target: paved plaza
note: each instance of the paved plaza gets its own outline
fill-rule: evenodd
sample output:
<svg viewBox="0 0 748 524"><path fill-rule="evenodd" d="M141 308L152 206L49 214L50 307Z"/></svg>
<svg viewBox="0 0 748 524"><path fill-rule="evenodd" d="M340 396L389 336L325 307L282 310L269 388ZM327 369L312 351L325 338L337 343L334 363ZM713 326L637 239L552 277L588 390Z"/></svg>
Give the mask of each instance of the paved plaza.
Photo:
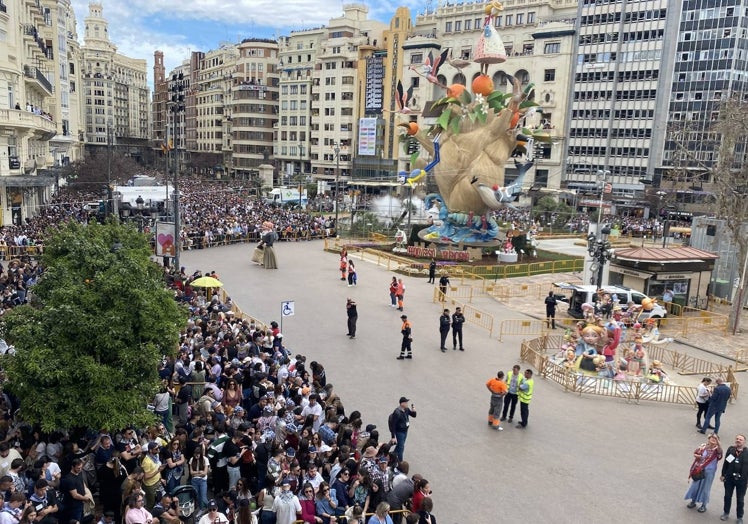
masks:
<svg viewBox="0 0 748 524"><path fill-rule="evenodd" d="M528 428L523 431L507 424L501 433L487 427L488 393L484 385L499 369L507 371L519 360L520 337L490 338L488 332L467 323L464 330L466 351L439 351L438 318L442 308L432 302L433 287L423 278L405 277L405 311L413 325L414 360L396 361L400 345L400 313L389 306L388 284L393 274L372 264L357 261L358 285L350 288L339 278L337 255L324 252L322 242L276 243L279 270L266 270L250 263L251 245L239 245L182 253L182 263L188 270L217 271L232 299L246 312L265 321L280 320L281 301L294 300L295 316L283 319L282 330L287 347L325 365L328 378L345 403L347 411L360 410L366 423L376 423L383 439L388 436L387 419L402 394L413 400L419 416L412 421L405 452L413 473L420 472L432 483L434 512L441 524L484 524L520 519L526 522L689 522L720 521L723 491L721 483L716 479L707 513L699 514L686 508L687 477L693 451L704 438L695 432L695 410L688 407L643 402L639 405L563 392L556 384L536 378ZM473 305L494 315L495 320L544 315L542 300L516 300L508 304L486 297L474 297ZM725 450L738 432L748 431L745 401L729 405L720 432ZM345 302L349 296L357 301L359 316L356 340L347 339ZM688 351L702 353L698 349L673 344Z"/></svg>

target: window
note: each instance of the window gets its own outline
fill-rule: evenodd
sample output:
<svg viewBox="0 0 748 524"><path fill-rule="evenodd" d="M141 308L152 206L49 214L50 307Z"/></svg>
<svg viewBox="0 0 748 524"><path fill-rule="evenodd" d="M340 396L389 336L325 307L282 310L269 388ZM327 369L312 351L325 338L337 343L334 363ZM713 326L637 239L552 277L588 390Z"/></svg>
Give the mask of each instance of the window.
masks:
<svg viewBox="0 0 748 524"><path fill-rule="evenodd" d="M544 51L545 54L555 54L560 52L560 42L549 42L545 44Z"/></svg>
<svg viewBox="0 0 748 524"><path fill-rule="evenodd" d="M555 69L546 69L544 72L544 81L549 82L555 81Z"/></svg>
<svg viewBox="0 0 748 524"><path fill-rule="evenodd" d="M455 21L454 24L454 31L456 32L460 32L462 28L462 22L460 21Z"/></svg>
<svg viewBox="0 0 748 524"><path fill-rule="evenodd" d="M512 26L513 24L513 15L506 15L505 18L505 26Z"/></svg>
<svg viewBox="0 0 748 524"><path fill-rule="evenodd" d="M470 31L471 29L471 25L472 21L470 20L465 20L464 23L464 30L466 31Z"/></svg>
<svg viewBox="0 0 748 524"><path fill-rule="evenodd" d="M517 14L516 17L516 25L523 25L524 21L524 14Z"/></svg>
<svg viewBox="0 0 748 524"><path fill-rule="evenodd" d="M527 15L527 24L534 24L535 22L535 12L528 12Z"/></svg>
<svg viewBox="0 0 748 524"><path fill-rule="evenodd" d="M503 16L500 15L495 17L495 21L494 24L497 28L502 26L502 24Z"/></svg>
<svg viewBox="0 0 748 524"><path fill-rule="evenodd" d="M421 64L423 61L423 54L421 53L413 53L411 56L411 64Z"/></svg>
<svg viewBox="0 0 748 524"><path fill-rule="evenodd" d="M479 18L475 18L473 22L473 26L476 30L481 28L482 26L482 20Z"/></svg>
<svg viewBox="0 0 748 524"><path fill-rule="evenodd" d="M445 32L452 32L452 22L450 21L451 22L446 22L445 27Z"/></svg>

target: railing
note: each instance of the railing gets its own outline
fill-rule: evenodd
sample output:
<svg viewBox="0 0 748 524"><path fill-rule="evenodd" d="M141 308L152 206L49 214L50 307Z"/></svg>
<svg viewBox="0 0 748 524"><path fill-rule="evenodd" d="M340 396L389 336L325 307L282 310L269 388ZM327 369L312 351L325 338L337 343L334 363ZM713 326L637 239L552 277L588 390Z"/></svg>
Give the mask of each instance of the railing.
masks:
<svg viewBox="0 0 748 524"><path fill-rule="evenodd" d="M29 129L35 129L47 132L54 132L57 126L51 121L44 117L24 110L4 109L0 109L0 120L5 126L16 127L23 127Z"/></svg>
<svg viewBox="0 0 748 524"><path fill-rule="evenodd" d="M521 342L520 359L527 362L538 370L540 376L551 380L562 386L566 391L621 398L638 403L642 400L691 405L695 402L696 387L692 386L647 382L640 379L617 380L586 374L575 369L569 369L553 361L548 355L549 348L555 352L560 349L563 337L554 335L545 335L534 339ZM735 377L733 367L700 359L652 345L645 345L649 360L660 360L665 365L686 374L697 374L723 378L730 387L733 400L737 400L739 385Z"/></svg>
<svg viewBox="0 0 748 524"><path fill-rule="evenodd" d="M444 302L448 298L451 300L457 300L457 299L471 303L473 298L473 288L468 286L447 286L446 293L443 294L438 286L433 287L433 293L432 302L436 303L439 302Z"/></svg>
<svg viewBox="0 0 748 524"><path fill-rule="evenodd" d="M53 92L53 87L51 83L42 73L38 68L32 66L24 65L24 74L27 78L34 79L50 94L54 93Z"/></svg>

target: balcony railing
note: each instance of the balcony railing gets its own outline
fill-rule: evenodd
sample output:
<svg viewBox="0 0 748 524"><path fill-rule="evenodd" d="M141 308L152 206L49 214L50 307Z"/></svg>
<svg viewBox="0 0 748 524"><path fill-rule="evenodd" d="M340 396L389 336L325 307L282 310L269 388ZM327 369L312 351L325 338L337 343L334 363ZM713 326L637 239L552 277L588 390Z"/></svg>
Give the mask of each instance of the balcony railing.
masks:
<svg viewBox="0 0 748 524"><path fill-rule="evenodd" d="M41 136L49 136L47 140L56 134L56 126L49 116L38 115L29 111L9 109L0 109L0 121L4 127L13 127L25 129L37 132Z"/></svg>
<svg viewBox="0 0 748 524"><path fill-rule="evenodd" d="M39 69L33 66L24 65L24 76L30 79L36 80L50 95L54 94L53 93L53 88L51 83L42 73Z"/></svg>

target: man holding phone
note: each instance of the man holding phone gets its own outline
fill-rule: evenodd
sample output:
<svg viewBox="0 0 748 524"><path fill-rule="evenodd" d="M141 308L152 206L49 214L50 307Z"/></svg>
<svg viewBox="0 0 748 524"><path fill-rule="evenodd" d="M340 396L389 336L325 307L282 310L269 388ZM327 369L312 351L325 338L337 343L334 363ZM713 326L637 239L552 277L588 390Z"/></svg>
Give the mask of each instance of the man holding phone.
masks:
<svg viewBox="0 0 748 524"><path fill-rule="evenodd" d="M409 427L409 421L410 417L416 418L417 414L413 404L408 407L409 399L403 396L399 400L399 405L390 416L388 420L388 424L391 435L391 443L396 444L395 451L399 461L403 461L403 457L405 444Z"/></svg>

